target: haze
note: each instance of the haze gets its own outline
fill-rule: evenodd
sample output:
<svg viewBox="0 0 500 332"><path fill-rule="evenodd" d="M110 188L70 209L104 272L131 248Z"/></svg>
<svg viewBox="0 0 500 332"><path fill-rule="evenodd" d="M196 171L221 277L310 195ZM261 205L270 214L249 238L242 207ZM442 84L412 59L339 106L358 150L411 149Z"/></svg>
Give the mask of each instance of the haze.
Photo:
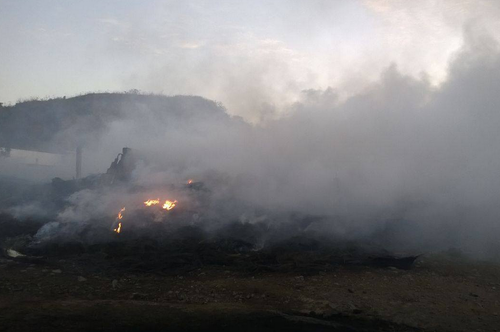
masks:
<svg viewBox="0 0 500 332"><path fill-rule="evenodd" d="M479 254L498 255L500 178L499 98L500 74L499 31L500 3L495 1L324 1L44 1L1 1L0 34L0 99L8 103L32 96L69 96L90 91L126 91L132 89L173 95L180 94L197 95L222 102L229 114L243 117L221 122L221 118L194 118L188 126L165 126L154 110L132 104L123 106L123 118L109 124L105 135L86 154L86 173L103 172L113 156L125 145L156 157L156 167L138 169L133 180L143 185L196 177L209 181L210 171L225 177L225 184L213 192L234 218L251 215L258 208L275 211L292 211L329 216L335 233L364 235L386 226L388 220L402 220L411 225L398 236L401 244L415 243L421 248L458 246ZM103 197L81 199L92 213L104 213L90 203Z"/></svg>
<svg viewBox="0 0 500 332"><path fill-rule="evenodd" d="M0 8L0 102L9 103L32 97L69 96L92 91L124 91L133 89L170 95L181 94L199 95L223 102L230 113L244 116L248 121L258 122L282 113L291 102L298 101L301 90L335 88L342 98L358 92L377 79L382 71L393 62L401 72L416 77L426 76L433 85L439 84L447 78L449 60L464 43L464 30L466 26L484 30L494 37L498 36L500 5L495 1L480 0L408 1L401 0L313 1L222 1L77 1L37 0L17 1L1 0Z"/></svg>

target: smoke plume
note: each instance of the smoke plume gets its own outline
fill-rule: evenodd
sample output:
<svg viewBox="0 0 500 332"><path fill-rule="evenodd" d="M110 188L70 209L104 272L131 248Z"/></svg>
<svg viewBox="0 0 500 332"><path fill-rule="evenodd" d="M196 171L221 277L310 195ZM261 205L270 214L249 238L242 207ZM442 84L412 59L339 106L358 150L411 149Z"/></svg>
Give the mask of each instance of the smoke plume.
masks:
<svg viewBox="0 0 500 332"><path fill-rule="evenodd" d="M256 125L247 123L241 118L229 116L221 105L212 104L209 112L198 103L186 104L179 117L168 110L159 110L149 105L124 104L118 117L110 120L97 142L83 132L79 133L82 142L90 142L84 151L86 172L103 172L123 146L128 146L141 157L132 179L133 186L150 189L154 199L159 185L181 184L190 179L204 182L210 192L206 223L240 220L244 222L276 221L285 222L292 213L322 217L307 227L329 234L351 238L360 238L390 233L389 245L402 248L442 248L457 247L483 257L495 254L499 234L500 158L499 112L500 54L497 43L486 35L468 29L466 43L450 63L446 81L437 87L424 77L419 79L400 73L396 65L387 68L378 80L356 95L342 100L334 88L304 90L278 119L269 119ZM122 205L140 201L142 195L124 189L116 191L80 191L70 196L67 208L58 214L55 221L63 223L89 221L105 215L114 215ZM59 135L74 135L70 128ZM183 195L173 188L169 195Z"/></svg>

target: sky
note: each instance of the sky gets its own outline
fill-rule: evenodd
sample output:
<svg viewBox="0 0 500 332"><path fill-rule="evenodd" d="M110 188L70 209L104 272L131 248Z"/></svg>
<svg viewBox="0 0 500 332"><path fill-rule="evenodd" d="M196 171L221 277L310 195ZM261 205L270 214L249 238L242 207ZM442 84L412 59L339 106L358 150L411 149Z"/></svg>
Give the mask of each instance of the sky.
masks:
<svg viewBox="0 0 500 332"><path fill-rule="evenodd" d="M401 73L429 81L432 85L439 86L447 79L448 65L464 42L464 30L481 29L497 39L500 26L500 2L492 0L326 0L212 0L145 0L83 0L0 0L0 102L11 104L27 98L69 96L95 91L127 91L132 89L169 95L183 94L198 95L222 102L231 114L239 115L251 122L258 122L275 116L299 99L303 90L333 88L342 99L357 93L379 78L382 71L394 64Z"/></svg>

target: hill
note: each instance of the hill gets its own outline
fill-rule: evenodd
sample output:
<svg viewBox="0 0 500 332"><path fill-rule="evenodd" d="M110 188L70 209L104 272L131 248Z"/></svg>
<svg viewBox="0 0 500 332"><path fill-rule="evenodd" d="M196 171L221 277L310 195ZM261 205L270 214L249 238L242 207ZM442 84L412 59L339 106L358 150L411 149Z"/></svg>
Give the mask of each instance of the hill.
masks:
<svg viewBox="0 0 500 332"><path fill-rule="evenodd" d="M222 121L231 121L230 117L219 103L196 96L179 96L147 95L135 93L92 93L70 98L57 98L46 100L33 100L18 103L14 106L0 107L0 147L60 153L74 150L77 145L88 145L95 144L113 121L118 120L136 112L147 109L148 113L156 117L155 121L166 122L186 122L197 119L209 118Z"/></svg>

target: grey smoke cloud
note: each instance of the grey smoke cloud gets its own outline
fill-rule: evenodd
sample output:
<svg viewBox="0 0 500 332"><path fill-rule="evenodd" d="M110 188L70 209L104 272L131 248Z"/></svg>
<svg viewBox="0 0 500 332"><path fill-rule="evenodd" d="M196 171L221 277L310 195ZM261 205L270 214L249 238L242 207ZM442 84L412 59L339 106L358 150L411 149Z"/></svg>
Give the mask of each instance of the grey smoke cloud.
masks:
<svg viewBox="0 0 500 332"><path fill-rule="evenodd" d="M451 63L447 81L437 88L424 79L417 79L400 73L396 66L388 67L379 80L360 93L341 102L333 89L304 91L300 101L289 106L287 115L260 126L251 126L240 120L207 116L190 120L187 124L179 125L165 118L162 122L146 109L130 109L124 118L113 123L96 150L87 152L89 159L106 165L112 154L125 144L147 156L149 161L138 168L134 175L135 183L146 187L159 184L178 183L193 178L206 181L213 193L213 213L232 220L252 215L256 218L267 218L254 212L283 213L288 211L327 216L328 223L323 221L321 227L332 232L365 236L382 229L395 220L404 224L407 229L401 233L401 242L408 246L432 248L459 247L477 254L493 253L500 230L498 224L500 188L500 157L499 113L500 53L497 44L490 38L473 30L467 30L467 43L455 56ZM86 213L78 207L65 215L72 216L72 212ZM88 208L95 209L91 203Z"/></svg>
<svg viewBox="0 0 500 332"><path fill-rule="evenodd" d="M298 211L305 214L326 215L328 222L320 226L338 232L366 235L385 227L388 220L404 221L407 228L402 231L401 242L427 248L456 246L482 254L492 252L500 231L498 224L500 188L498 170L500 165L499 104L500 56L495 34L487 34L496 24L492 18L498 17L496 2L442 1L444 8L453 8L455 13L444 20L430 14L437 2L425 1L415 20L406 20L415 7L408 1L365 1L366 6L380 15L365 21L361 11L360 31L335 27L353 36L351 44L320 33L330 27L327 14L342 9L338 1L331 4L319 1L299 15L272 17L273 28L264 32L253 27L275 11L253 12L242 25L235 24L242 15L224 15L224 24L209 24L214 15L234 13L230 2L202 17L206 32L195 29L196 21L184 26L176 18L187 18L194 12L203 13L208 7L191 2L178 8L169 16L162 35L157 34L157 25L125 23L116 18L104 18L99 22L110 27L101 46L127 68L126 78L120 73L120 80L124 87L184 94L194 93L223 101L231 114L237 114L259 124L251 125L240 119L230 120L216 116L194 117L187 123L178 123L145 107L123 105L123 117L113 122L98 143L85 151L88 172L104 171L115 154L125 145L148 156L149 163L141 164L134 174L135 184L146 186L184 181L189 178L202 179L212 186L214 206L225 211L220 214L229 219L252 215L261 218L256 211ZM81 192L71 198L72 206L58 217L61 222L89 220L118 205L139 199L126 193L97 193ZM294 1L289 7L277 6L285 12L302 10L304 5ZM311 35L319 40L300 49L296 46ZM421 22L429 23L420 33ZM434 54L447 54L436 60ZM135 62L142 55L147 61ZM476 19L486 12L485 20ZM294 31L293 36L282 31Z"/></svg>

